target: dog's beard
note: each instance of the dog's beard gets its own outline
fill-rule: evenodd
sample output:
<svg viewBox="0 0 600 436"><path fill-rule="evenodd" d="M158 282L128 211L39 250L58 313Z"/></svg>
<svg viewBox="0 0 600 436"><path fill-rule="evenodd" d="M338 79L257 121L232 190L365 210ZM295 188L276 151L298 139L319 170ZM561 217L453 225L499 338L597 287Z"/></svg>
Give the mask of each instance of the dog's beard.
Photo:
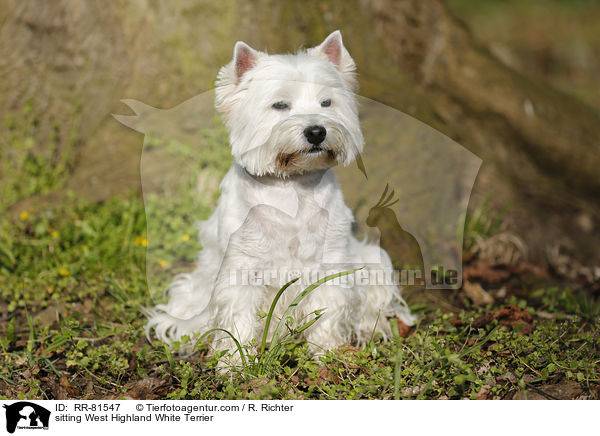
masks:
<svg viewBox="0 0 600 436"><path fill-rule="evenodd" d="M276 162L277 173L282 175L285 174L292 174L305 171L329 168L337 163L337 153L331 149L323 147L315 151L306 151L287 153L281 153L277 155Z"/></svg>
<svg viewBox="0 0 600 436"><path fill-rule="evenodd" d="M297 115L285 119L274 126L269 137L265 143L249 150L242 155L242 162L248 171L256 175L270 174L283 177L332 167L340 163L347 164L358 154L357 139L353 137L351 132L339 122L323 116L315 116ZM315 124L322 125L326 130L326 137L320 144L314 145L308 142L303 132L306 127Z"/></svg>

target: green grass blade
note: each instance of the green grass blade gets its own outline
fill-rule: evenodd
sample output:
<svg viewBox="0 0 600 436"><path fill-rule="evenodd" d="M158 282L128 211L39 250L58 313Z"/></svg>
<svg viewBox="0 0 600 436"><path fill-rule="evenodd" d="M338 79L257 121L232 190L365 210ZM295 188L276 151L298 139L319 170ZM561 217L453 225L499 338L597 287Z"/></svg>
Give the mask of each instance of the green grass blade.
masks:
<svg viewBox="0 0 600 436"><path fill-rule="evenodd" d="M352 270L336 273L325 277L308 286L298 295L288 307L284 313L273 335L271 342L270 349L274 349L277 345L286 320L291 315L293 311L304 298L317 288L328 281L332 280L336 278L351 274L363 268L358 268Z"/></svg>
<svg viewBox="0 0 600 436"><path fill-rule="evenodd" d="M403 360L403 351L402 347L399 347L396 356L396 362L394 370L394 399L397 400L401 399L400 396L400 378Z"/></svg>
<svg viewBox="0 0 600 436"><path fill-rule="evenodd" d="M60 336L52 342L49 346L44 349L43 354L44 356L48 356L51 352L68 342L68 338L64 336Z"/></svg>
<svg viewBox="0 0 600 436"><path fill-rule="evenodd" d="M40 358L44 361L49 368L56 376L60 378L61 376L61 374L56 368L50 360L46 357L44 357Z"/></svg>
<svg viewBox="0 0 600 436"><path fill-rule="evenodd" d="M27 343L26 349L28 357L31 358L35 342L35 333L34 328L33 321L27 309L25 309L25 312L29 329L29 337Z"/></svg>
<svg viewBox="0 0 600 436"><path fill-rule="evenodd" d="M211 333L216 331L220 331L225 333L233 340L240 355L242 362L242 367L245 375L247 370L247 362L243 352L243 349L239 341L235 338L233 334L226 330L222 328L213 328L205 333L198 339L197 343L200 343L205 337Z"/></svg>
<svg viewBox="0 0 600 436"><path fill-rule="evenodd" d="M8 260L11 264L6 266L13 266L16 262L15 256L14 255L7 245L4 245L6 244L0 242L0 254L4 254L4 255Z"/></svg>
<svg viewBox="0 0 600 436"><path fill-rule="evenodd" d="M175 364L174 359L173 359L171 350L167 344L163 344L164 349L167 360L169 364L171 370L174 370L175 368Z"/></svg>
<svg viewBox="0 0 600 436"><path fill-rule="evenodd" d="M297 334L302 332L309 328L311 326L319 319L324 315L323 310L324 312L324 309L320 309L318 310L322 313L316 313L317 311L312 312L310 313L315 313L315 317L310 321L295 329L295 333Z"/></svg>
<svg viewBox="0 0 600 436"><path fill-rule="evenodd" d="M300 276L287 283L279 290L272 303L266 319L264 331L262 339L261 344L260 354L262 355L265 350L268 332L273 314L276 305L284 291L290 286L294 283L300 279Z"/></svg>

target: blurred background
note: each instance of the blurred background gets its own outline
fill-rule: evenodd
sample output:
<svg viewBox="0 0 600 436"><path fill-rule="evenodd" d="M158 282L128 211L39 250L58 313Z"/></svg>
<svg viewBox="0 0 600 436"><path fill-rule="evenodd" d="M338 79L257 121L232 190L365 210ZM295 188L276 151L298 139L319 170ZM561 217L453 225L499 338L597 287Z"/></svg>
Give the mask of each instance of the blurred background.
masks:
<svg viewBox="0 0 600 436"><path fill-rule="evenodd" d="M219 67L229 61L235 40L244 40L257 49L280 53L319 43L330 31L341 28L345 43L358 65L362 95L404 112L441 131L483 159L470 210L489 200L489 210L507 210L503 225L523 258L592 279L599 260L598 203L600 192L599 104L600 2L590 0L472 1L467 0L308 2L277 1L234 2L182 1L164 2L110 2L59 1L46 4L32 1L3 0L0 15L0 117L3 123L1 160L2 212L17 215L59 202L68 191L96 203L139 188L140 135L115 122L110 113L131 113L119 100L132 97L155 107L169 108L211 88ZM378 175L383 182L391 176L382 171Z"/></svg>

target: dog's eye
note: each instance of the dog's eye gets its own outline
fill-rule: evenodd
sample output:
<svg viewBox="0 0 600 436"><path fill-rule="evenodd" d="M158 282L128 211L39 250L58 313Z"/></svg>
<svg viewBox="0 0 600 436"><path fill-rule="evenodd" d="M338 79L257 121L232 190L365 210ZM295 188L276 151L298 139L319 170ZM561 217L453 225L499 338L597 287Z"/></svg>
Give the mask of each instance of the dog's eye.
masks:
<svg viewBox="0 0 600 436"><path fill-rule="evenodd" d="M331 104L331 99L326 99L321 102L321 107L329 107Z"/></svg>
<svg viewBox="0 0 600 436"><path fill-rule="evenodd" d="M282 101L281 101L274 103L272 106L273 109L280 110L284 110L289 108L289 105L286 103Z"/></svg>

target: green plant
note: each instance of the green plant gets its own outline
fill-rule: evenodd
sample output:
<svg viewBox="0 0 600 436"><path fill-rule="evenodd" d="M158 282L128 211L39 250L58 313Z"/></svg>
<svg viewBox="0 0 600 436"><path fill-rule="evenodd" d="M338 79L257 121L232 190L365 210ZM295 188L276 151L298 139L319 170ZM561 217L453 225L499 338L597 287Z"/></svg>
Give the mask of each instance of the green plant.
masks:
<svg viewBox="0 0 600 436"><path fill-rule="evenodd" d="M300 292L296 298L290 303L279 320L267 349L267 339L270 326L273 319L275 308L284 291L300 279L300 277L293 279L280 288L273 300L265 320L265 326L258 354L253 351L253 347L244 347L231 332L221 328L214 328L202 334L196 342L197 347L206 337L215 332L223 332L233 341L242 364L240 371L244 378L255 377L263 377L274 372L274 364L281 356L294 337L311 327L324 314L324 309L312 311L300 322L295 322L291 315L300 302L321 285L336 278L351 274L362 268L360 268L329 275L313 283ZM230 364L230 370L235 371L239 369ZM313 315L312 319L305 322L305 319ZM288 329L285 333L283 328Z"/></svg>
<svg viewBox="0 0 600 436"><path fill-rule="evenodd" d="M489 200L485 199L482 204L478 206L470 213L466 215L464 229L464 249L468 251L472 249L480 239L486 239L498 232L505 216L508 210L508 206L498 212L493 211L489 205Z"/></svg>
<svg viewBox="0 0 600 436"><path fill-rule="evenodd" d="M516 305L534 317L529 333L503 325L497 320L476 328L477 321L497 308L476 309L462 306L458 313L441 313L422 302L419 325L406 337L400 337L400 331L392 321L393 336L384 341L376 334L362 350L347 345L315 356L307 343L294 339L298 332L318 322L319 310L298 321L292 319L293 311L279 319L273 314L288 311L275 309L287 291L281 289L264 318L272 330L281 332L269 344L264 336L248 346L239 346L247 363L225 375L218 370L227 356L220 352L212 355L180 356L160 341L147 342L140 307L155 304L147 285L147 228L156 233L168 224L168 233L178 235L157 248L156 253L175 265L181 252L186 261L193 259L197 247L195 237L182 244L181 236L190 233L193 220L207 217L218 192L216 183L200 203L192 196L196 180L183 178L179 193L167 199L144 197L150 207L165 204L165 210L155 209L158 220L147 223L143 200L134 193L94 204L68 194L61 202L15 218L6 213L0 215L0 398L42 399L63 398L286 399L509 398L518 390L546 391L548 386L567 382L577 384L583 397L598 399L600 339L599 304L582 290L562 286L508 296L507 303ZM230 161L222 132L207 133L213 152L193 164L224 172ZM29 177L49 180L44 174L54 171L48 160L35 171L9 172L10 181L1 188L14 191L8 198L21 198ZM469 225L481 233L498 231L481 217L479 225ZM173 273L159 265L166 281ZM184 145L172 143L174 153ZM17 126L16 132L31 134ZM1 154L13 152L2 148Z"/></svg>
<svg viewBox="0 0 600 436"><path fill-rule="evenodd" d="M11 206L21 200L35 195L48 193L62 185L71 171L73 160L76 138L74 126L65 132L63 126L53 125L41 144L34 134L39 123L34 110L34 104L33 100L28 100L19 113L10 112L5 119L5 128L0 131L0 199L0 213L5 211Z"/></svg>

